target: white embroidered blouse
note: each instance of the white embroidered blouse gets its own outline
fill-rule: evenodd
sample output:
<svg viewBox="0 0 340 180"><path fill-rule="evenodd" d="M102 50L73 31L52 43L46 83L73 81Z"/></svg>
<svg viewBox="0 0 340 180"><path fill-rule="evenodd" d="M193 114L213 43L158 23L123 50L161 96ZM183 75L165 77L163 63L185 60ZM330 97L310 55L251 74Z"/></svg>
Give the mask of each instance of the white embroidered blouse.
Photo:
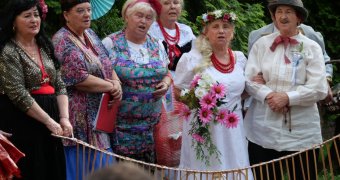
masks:
<svg viewBox="0 0 340 180"><path fill-rule="evenodd" d="M325 72L325 68L322 51L318 44L301 34L291 37L297 40L300 44L303 43L303 47L300 53L302 57L297 64L293 63L285 64L284 57L284 53L292 61L292 51L297 49L296 45L288 45L287 49L285 52L283 44L278 45L274 53L269 49L274 39L279 35L279 31L261 38L256 42L250 52L246 66L245 73L246 79L246 90L253 98L244 120L247 137L250 141L266 148L274 149L278 151L297 151L305 148L309 148L313 145L322 142L319 113L316 102L325 98L327 94L327 84ZM290 115L291 125L291 131L289 131L289 123L285 122L283 114L274 112L269 107L265 100L266 96L272 92L286 92L289 98ZM263 72L263 77L266 83L265 85L258 84L251 81L251 78L260 72Z"/></svg>

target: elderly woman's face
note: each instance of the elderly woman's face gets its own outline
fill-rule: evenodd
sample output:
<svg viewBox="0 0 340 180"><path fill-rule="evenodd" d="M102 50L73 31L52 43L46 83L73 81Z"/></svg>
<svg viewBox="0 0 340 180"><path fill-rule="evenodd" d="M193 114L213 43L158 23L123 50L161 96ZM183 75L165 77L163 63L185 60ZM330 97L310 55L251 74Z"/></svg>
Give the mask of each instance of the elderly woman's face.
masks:
<svg viewBox="0 0 340 180"><path fill-rule="evenodd" d="M182 7L181 2L180 0L163 0L162 2L161 0L162 7L160 17L160 19L167 21L173 21L173 22L177 21L181 14Z"/></svg>
<svg viewBox="0 0 340 180"><path fill-rule="evenodd" d="M229 44L233 37L234 29L233 25L229 22L218 19L208 24L206 30L206 36L212 46L218 45L219 46L224 46Z"/></svg>
<svg viewBox="0 0 340 180"><path fill-rule="evenodd" d="M154 20L154 15L152 11L150 10L145 12L137 10L130 15L126 17L126 21L127 23L126 28L130 34L132 32L135 37L145 38L148 31L150 27Z"/></svg>
<svg viewBox="0 0 340 180"><path fill-rule="evenodd" d="M92 10L91 12L91 7L90 3L86 2L84 3L82 3L78 4L70 9L69 11L64 11L64 16L68 26L77 31L83 31L91 26L91 16Z"/></svg>
<svg viewBox="0 0 340 180"><path fill-rule="evenodd" d="M24 11L21 13L16 17L13 25L15 29L16 34L20 34L22 36L34 36L38 34L40 30L41 20L37 7L35 6L28 10Z"/></svg>
<svg viewBox="0 0 340 180"><path fill-rule="evenodd" d="M281 5L277 7L275 13L275 20L279 30L280 30L281 34L292 36L290 35L295 35L297 31L296 32L298 24L300 24L300 20L298 17L294 8L290 6Z"/></svg>

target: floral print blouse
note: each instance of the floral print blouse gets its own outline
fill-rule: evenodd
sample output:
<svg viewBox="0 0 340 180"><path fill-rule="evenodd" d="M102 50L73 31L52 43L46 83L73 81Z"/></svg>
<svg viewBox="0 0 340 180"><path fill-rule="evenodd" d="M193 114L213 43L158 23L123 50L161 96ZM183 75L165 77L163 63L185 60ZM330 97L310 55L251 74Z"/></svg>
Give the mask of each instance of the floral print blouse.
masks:
<svg viewBox="0 0 340 180"><path fill-rule="evenodd" d="M85 80L90 75L92 75L103 79L112 77L112 69L108 54L105 48L96 34L90 29L86 29L84 33L86 35L93 47L95 52L81 43L73 33L72 33L66 28L62 28L53 36L52 40L55 48L55 54L57 58L61 63L61 74L63 79L66 84L69 97L69 105L70 121L74 129L74 137L102 149L106 149L110 147L109 140L109 134L100 132L94 130L94 123L98 109L102 93L89 93L77 90L75 85ZM64 145L75 145L74 143L68 142L64 142Z"/></svg>
<svg viewBox="0 0 340 180"><path fill-rule="evenodd" d="M110 57L113 63L113 68L122 82L123 94L122 100L116 122L116 128L112 138L113 149L115 153L148 162L155 162L155 151L153 133L154 127L160 119L162 104L162 98L156 98L151 94L156 90L155 86L165 77L168 72L167 66L169 61L161 42L149 36L146 37L146 41L140 45L139 50L134 49L128 42L125 37L125 30L114 33L108 36L104 42L112 42L110 43L105 43L105 47L111 52ZM142 57L138 57L138 52Z"/></svg>

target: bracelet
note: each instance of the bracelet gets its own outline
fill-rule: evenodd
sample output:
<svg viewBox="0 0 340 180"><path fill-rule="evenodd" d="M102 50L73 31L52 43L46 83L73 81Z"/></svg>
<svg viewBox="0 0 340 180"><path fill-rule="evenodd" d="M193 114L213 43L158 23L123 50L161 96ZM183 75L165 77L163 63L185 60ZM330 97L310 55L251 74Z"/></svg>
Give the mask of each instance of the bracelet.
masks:
<svg viewBox="0 0 340 180"><path fill-rule="evenodd" d="M69 117L64 117L60 116L59 119L69 119Z"/></svg>

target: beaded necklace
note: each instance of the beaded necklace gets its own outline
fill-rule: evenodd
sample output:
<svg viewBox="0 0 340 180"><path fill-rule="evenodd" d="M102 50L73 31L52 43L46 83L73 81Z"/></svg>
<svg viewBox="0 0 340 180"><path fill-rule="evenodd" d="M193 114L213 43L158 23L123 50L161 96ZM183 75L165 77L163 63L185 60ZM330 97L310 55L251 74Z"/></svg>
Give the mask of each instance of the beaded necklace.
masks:
<svg viewBox="0 0 340 180"><path fill-rule="evenodd" d="M158 22L159 26L164 37L166 44L167 42L168 48L168 52L170 63L170 65L168 66L172 67L174 62L175 57L179 57L181 55L181 51L176 47L176 43L177 45L180 39L180 33L178 25L175 22L176 33L174 37L168 34L164 28L160 20L156 21Z"/></svg>
<svg viewBox="0 0 340 180"><path fill-rule="evenodd" d="M214 53L211 56L211 60L214 67L219 71L223 73L229 73L233 71L234 69L235 63L235 59L231 49L229 47L228 49L229 56L230 62L228 64L224 64L219 61L216 57Z"/></svg>

